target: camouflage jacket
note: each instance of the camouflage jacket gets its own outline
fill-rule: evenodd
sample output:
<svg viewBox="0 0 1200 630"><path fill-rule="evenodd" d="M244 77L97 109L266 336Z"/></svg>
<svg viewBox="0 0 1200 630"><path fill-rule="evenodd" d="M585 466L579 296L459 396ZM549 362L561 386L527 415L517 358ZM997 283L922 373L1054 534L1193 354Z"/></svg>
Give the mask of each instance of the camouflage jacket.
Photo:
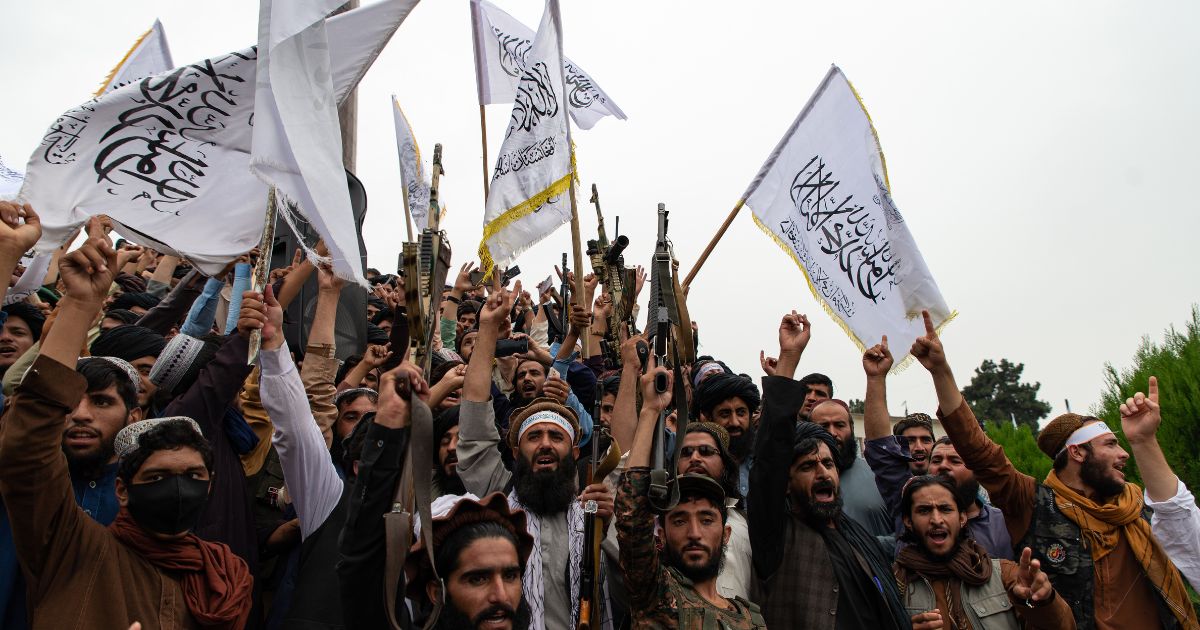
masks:
<svg viewBox="0 0 1200 630"><path fill-rule="evenodd" d="M621 565L629 594L634 629L722 630L750 630L766 628L765 623L757 606L739 597L732 600L733 609L723 609L713 605L696 592L692 582L675 569L662 563L655 535L655 518L648 500L649 470L644 467L634 467L622 475L616 496L615 513Z"/></svg>

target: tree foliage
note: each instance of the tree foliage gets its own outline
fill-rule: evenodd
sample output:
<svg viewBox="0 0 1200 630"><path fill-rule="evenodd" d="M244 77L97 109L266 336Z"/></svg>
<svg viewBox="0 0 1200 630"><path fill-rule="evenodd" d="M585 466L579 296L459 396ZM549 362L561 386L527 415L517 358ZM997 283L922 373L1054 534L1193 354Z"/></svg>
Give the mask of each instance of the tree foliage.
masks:
<svg viewBox="0 0 1200 630"><path fill-rule="evenodd" d="M987 422L997 422L1010 425L1013 418L1019 424L1028 426L1035 432L1038 428L1038 420L1048 415L1051 409L1049 404L1036 398L1041 383L1030 384L1021 382L1024 363L1010 363L1006 358L997 363L987 358L975 372L970 384L961 392L978 419Z"/></svg>
<svg viewBox="0 0 1200 630"><path fill-rule="evenodd" d="M986 432L993 441L1003 447L1005 453L1015 468L1039 481L1044 480L1052 467L1052 461L1037 447L1036 434L1027 423L1015 426L1010 422L991 422L986 425Z"/></svg>
<svg viewBox="0 0 1200 630"><path fill-rule="evenodd" d="M1105 390L1098 405L1091 410L1120 435L1124 447L1128 450L1128 444L1121 432L1119 408L1121 403L1138 391L1146 392L1150 375L1158 378L1162 420L1157 436L1165 456L1175 473L1192 489L1200 488L1200 458L1195 457L1200 441L1200 307L1193 306L1191 318L1182 332L1173 326L1167 330L1161 343L1154 343L1147 335L1135 355L1132 366L1120 372L1110 364L1106 365ZM1135 465L1126 467L1127 478L1140 484L1140 475Z"/></svg>
<svg viewBox="0 0 1200 630"><path fill-rule="evenodd" d="M865 413L865 401L861 399L850 399L847 404L851 413Z"/></svg>

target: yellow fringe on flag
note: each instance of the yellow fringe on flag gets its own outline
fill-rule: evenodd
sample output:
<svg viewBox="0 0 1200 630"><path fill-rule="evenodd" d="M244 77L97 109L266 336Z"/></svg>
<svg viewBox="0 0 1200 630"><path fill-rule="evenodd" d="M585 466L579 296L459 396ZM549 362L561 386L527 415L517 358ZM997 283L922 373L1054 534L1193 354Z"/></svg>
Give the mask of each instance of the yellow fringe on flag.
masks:
<svg viewBox="0 0 1200 630"><path fill-rule="evenodd" d="M132 54L143 42L148 35L153 31L153 26L140 36L113 69L108 73L99 89L92 95L97 98L101 96L108 88L118 71L128 60Z"/></svg>
<svg viewBox="0 0 1200 630"><path fill-rule="evenodd" d="M565 176L552 184L544 190L508 210L485 226L479 249L480 265L485 274L485 280L490 279L495 264L487 244L488 240L496 234L514 222L532 213L543 205L552 197L560 195L569 190L574 169Z"/></svg>

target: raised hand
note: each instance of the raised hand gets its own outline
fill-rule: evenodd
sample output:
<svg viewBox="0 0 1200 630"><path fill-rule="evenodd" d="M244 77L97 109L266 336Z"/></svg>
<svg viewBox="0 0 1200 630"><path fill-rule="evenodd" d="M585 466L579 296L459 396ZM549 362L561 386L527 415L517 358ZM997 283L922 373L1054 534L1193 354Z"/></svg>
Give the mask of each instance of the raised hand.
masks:
<svg viewBox="0 0 1200 630"><path fill-rule="evenodd" d="M646 281L646 273L644 267L639 264L635 269L635 276L634 299L636 302L637 297L640 293Z"/></svg>
<svg viewBox="0 0 1200 630"><path fill-rule="evenodd" d="M1050 598L1053 592L1053 588L1046 574L1040 571L1040 562L1035 559L1031 559L1032 551L1028 546L1022 551L1019 563L1018 578L1012 589L1013 597L1019 600L1024 600L1028 602L1037 602L1044 601Z"/></svg>
<svg viewBox="0 0 1200 630"><path fill-rule="evenodd" d="M593 295L599 285L599 277L594 273L589 273L583 278L585 292L589 295Z"/></svg>
<svg viewBox="0 0 1200 630"><path fill-rule="evenodd" d="M561 404L565 404L570 392L569 384L559 376L557 372L551 370L544 382L542 395L552 399Z"/></svg>
<svg viewBox="0 0 1200 630"><path fill-rule="evenodd" d="M659 413L670 405L672 398L674 373L666 368L657 366L655 357L650 355L645 372L640 378L643 397L643 409L651 409ZM655 381L659 374L665 375L666 381L665 391L660 393L655 386Z"/></svg>
<svg viewBox="0 0 1200 630"><path fill-rule="evenodd" d="M923 310L922 315L924 322L926 334L916 339L910 351L925 368L930 371L947 366L947 361L943 346L933 324L931 316L927 310Z"/></svg>
<svg viewBox="0 0 1200 630"><path fill-rule="evenodd" d="M317 267L318 277L318 285L319 291L326 292L339 293L345 285L345 280L335 275L332 270L331 266L325 265L320 265Z"/></svg>
<svg viewBox="0 0 1200 630"><path fill-rule="evenodd" d="M275 298L272 285L267 285L265 292L247 291L243 292L243 300L237 324L238 333L247 339L253 330L262 330L262 348L268 350L273 350L282 346L285 340L282 330L283 324L283 310Z"/></svg>
<svg viewBox="0 0 1200 630"><path fill-rule="evenodd" d="M1131 443L1156 439L1156 433L1161 422L1161 410L1159 402L1159 390L1156 376L1150 376L1147 393L1137 392L1120 405L1121 423L1123 431Z"/></svg>
<svg viewBox="0 0 1200 630"><path fill-rule="evenodd" d="M419 368L409 362L404 362L395 368L384 373L380 378L380 388L375 423L388 428L402 428L408 426L411 418L411 397L414 395L427 403L431 392Z"/></svg>
<svg viewBox="0 0 1200 630"><path fill-rule="evenodd" d="M767 357L764 350L760 350L760 364L765 374L769 376L775 376L778 364L778 359L774 357Z"/></svg>
<svg viewBox="0 0 1200 630"><path fill-rule="evenodd" d="M362 362L374 369L379 367L385 363L393 355L389 348L390 344L382 344L380 345L369 345L363 356Z"/></svg>
<svg viewBox="0 0 1200 630"><path fill-rule="evenodd" d="M811 325L805 314L799 314L794 310L789 314L784 315L780 324L778 336L781 355L786 354L798 355L803 353L811 337Z"/></svg>
<svg viewBox="0 0 1200 630"><path fill-rule="evenodd" d="M590 311L573 302L570 305L570 324L573 330L576 334L581 334L583 329L591 325L592 316Z"/></svg>
<svg viewBox="0 0 1200 630"><path fill-rule="evenodd" d="M472 272L477 270L473 262L467 262L461 266L453 287L453 292L460 294L473 290L476 286L471 281L470 276Z"/></svg>
<svg viewBox="0 0 1200 630"><path fill-rule="evenodd" d="M887 336L883 335L881 343L870 348L863 354L863 368L868 378L875 377L886 377L894 362L893 357L889 350L888 345Z"/></svg>
<svg viewBox="0 0 1200 630"><path fill-rule="evenodd" d="M512 291L505 289L500 285L500 273L493 273L493 286L492 291L485 302L479 315L480 329L486 323L499 331L511 311L515 297L520 294L522 285L518 279Z"/></svg>
<svg viewBox="0 0 1200 630"><path fill-rule="evenodd" d="M588 501L595 501L597 508L597 514L603 522L607 523L613 514L614 510L614 498L613 494L603 482L598 482L587 486L579 496L579 500L581 504L586 506Z"/></svg>
<svg viewBox="0 0 1200 630"><path fill-rule="evenodd" d="M89 220L87 228L88 238L80 248L64 256L60 261L60 277L66 289L66 294L74 299L86 302L103 303L114 278L125 263L139 255L141 250L116 252L107 234L99 217L93 217Z"/></svg>
<svg viewBox="0 0 1200 630"><path fill-rule="evenodd" d="M639 343L645 343L645 339L643 335L634 335L626 339L621 342L620 351L622 366L635 366L640 370L640 358L637 352L637 347Z"/></svg>

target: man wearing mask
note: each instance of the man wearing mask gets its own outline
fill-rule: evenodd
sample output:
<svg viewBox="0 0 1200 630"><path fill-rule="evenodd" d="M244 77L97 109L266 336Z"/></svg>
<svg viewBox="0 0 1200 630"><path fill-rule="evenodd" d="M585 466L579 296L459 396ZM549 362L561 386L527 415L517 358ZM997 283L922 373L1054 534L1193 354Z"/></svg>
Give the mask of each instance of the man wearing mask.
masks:
<svg viewBox="0 0 1200 630"><path fill-rule="evenodd" d="M886 378L893 365L893 359L885 337L882 342L864 352L863 365L867 379L864 414L866 442L866 459L874 474L875 483L887 506L888 512L895 525L897 533L903 533L904 529L900 507L901 492L907 482L916 475L912 448L923 448L923 436L932 434L931 423L908 417L891 430L886 397ZM978 497L979 485L974 473L966 466L954 445L946 437L924 450L931 455L921 463L921 470L928 468L928 474L943 476L952 480L965 502L968 533L994 558L1014 560L1012 544L1001 510L985 503ZM899 429L907 421L908 429Z"/></svg>
<svg viewBox="0 0 1200 630"><path fill-rule="evenodd" d="M1029 547L1061 597L1069 603L1079 629L1158 628L1200 628L1182 577L1152 533L1150 524L1143 516L1143 490L1125 481L1123 469L1128 459L1115 434L1100 419L1064 413L1050 422L1038 433L1038 447L1055 461L1052 470L1042 483L1016 470L1000 447L986 436L958 388L928 311L923 313L927 333L915 341L911 352L931 374L943 425L965 463L989 493L994 504L1003 511L1011 539L1020 547Z"/></svg>
<svg viewBox="0 0 1200 630"><path fill-rule="evenodd" d="M758 607L743 597L725 596L718 587L719 576L731 534L724 490L712 477L691 470L705 468L697 464L676 477L680 500L657 519L662 527L663 551L661 556L655 538L655 520L649 498L651 452L658 415L671 402L673 374L664 368L658 370L652 363L641 380L644 402L628 460L629 468L621 477L618 495L617 528L621 560L635 627L752 629L766 627ZM656 378L666 379L668 386L662 394L653 386ZM691 436L714 436L702 430L684 436L684 450Z"/></svg>
<svg viewBox="0 0 1200 630"><path fill-rule="evenodd" d="M1008 560L994 559L967 534L965 509L970 499L959 495L953 481L945 477L919 476L911 479L904 488L901 503L907 546L898 555L894 570L915 630L933 630L941 628L969 628L980 630L1025 628L1029 630L1071 630L1076 626L1066 602L1056 595L1039 562L1031 559L1031 549L1024 549L1019 564Z"/></svg>
<svg viewBox="0 0 1200 630"><path fill-rule="evenodd" d="M504 468L498 448L500 440L490 399L492 363L497 337L515 298L520 292L520 281L511 292L499 286L499 277L480 314L479 337L467 370L460 412L460 431L457 449L459 475L467 491L482 497L497 491L508 492L510 504L528 511L534 543L524 578L525 593L532 610L532 627L538 630L574 627L578 619L579 575L583 552L583 505L593 506L605 522L612 515L612 493L601 483L593 484L577 495L575 463L581 431L574 411L550 399L537 399L511 416L507 442L516 463L513 473Z"/></svg>
<svg viewBox="0 0 1200 630"><path fill-rule="evenodd" d="M805 388L791 378L807 335L807 327L796 312L783 316L779 331L781 354L777 374L763 378L765 404L755 445L756 464L750 475L755 491L749 495L747 508L757 597L769 627L828 630L858 628L909 630L910 623L891 575L890 561L874 536L842 512L836 455L839 445L830 433L811 423L794 424L798 409L803 405Z"/></svg>
<svg viewBox="0 0 1200 630"><path fill-rule="evenodd" d="M75 503L61 442L64 423L84 394L86 380L73 369L87 332L100 310L116 272L137 252L116 253L97 218L91 219L85 245L61 259L60 274L65 290L56 324L11 402L0 442L0 489L11 516L18 556L28 577L32 628L95 627L127 627L131 622L156 620L179 627L240 627L250 614L252 578L245 563L223 545L204 541L190 533L208 497L212 467L211 450L194 422L183 417L136 423L122 430L115 441L120 466L116 492L122 511L109 529L92 520ZM70 571L57 570L68 563Z"/></svg>

